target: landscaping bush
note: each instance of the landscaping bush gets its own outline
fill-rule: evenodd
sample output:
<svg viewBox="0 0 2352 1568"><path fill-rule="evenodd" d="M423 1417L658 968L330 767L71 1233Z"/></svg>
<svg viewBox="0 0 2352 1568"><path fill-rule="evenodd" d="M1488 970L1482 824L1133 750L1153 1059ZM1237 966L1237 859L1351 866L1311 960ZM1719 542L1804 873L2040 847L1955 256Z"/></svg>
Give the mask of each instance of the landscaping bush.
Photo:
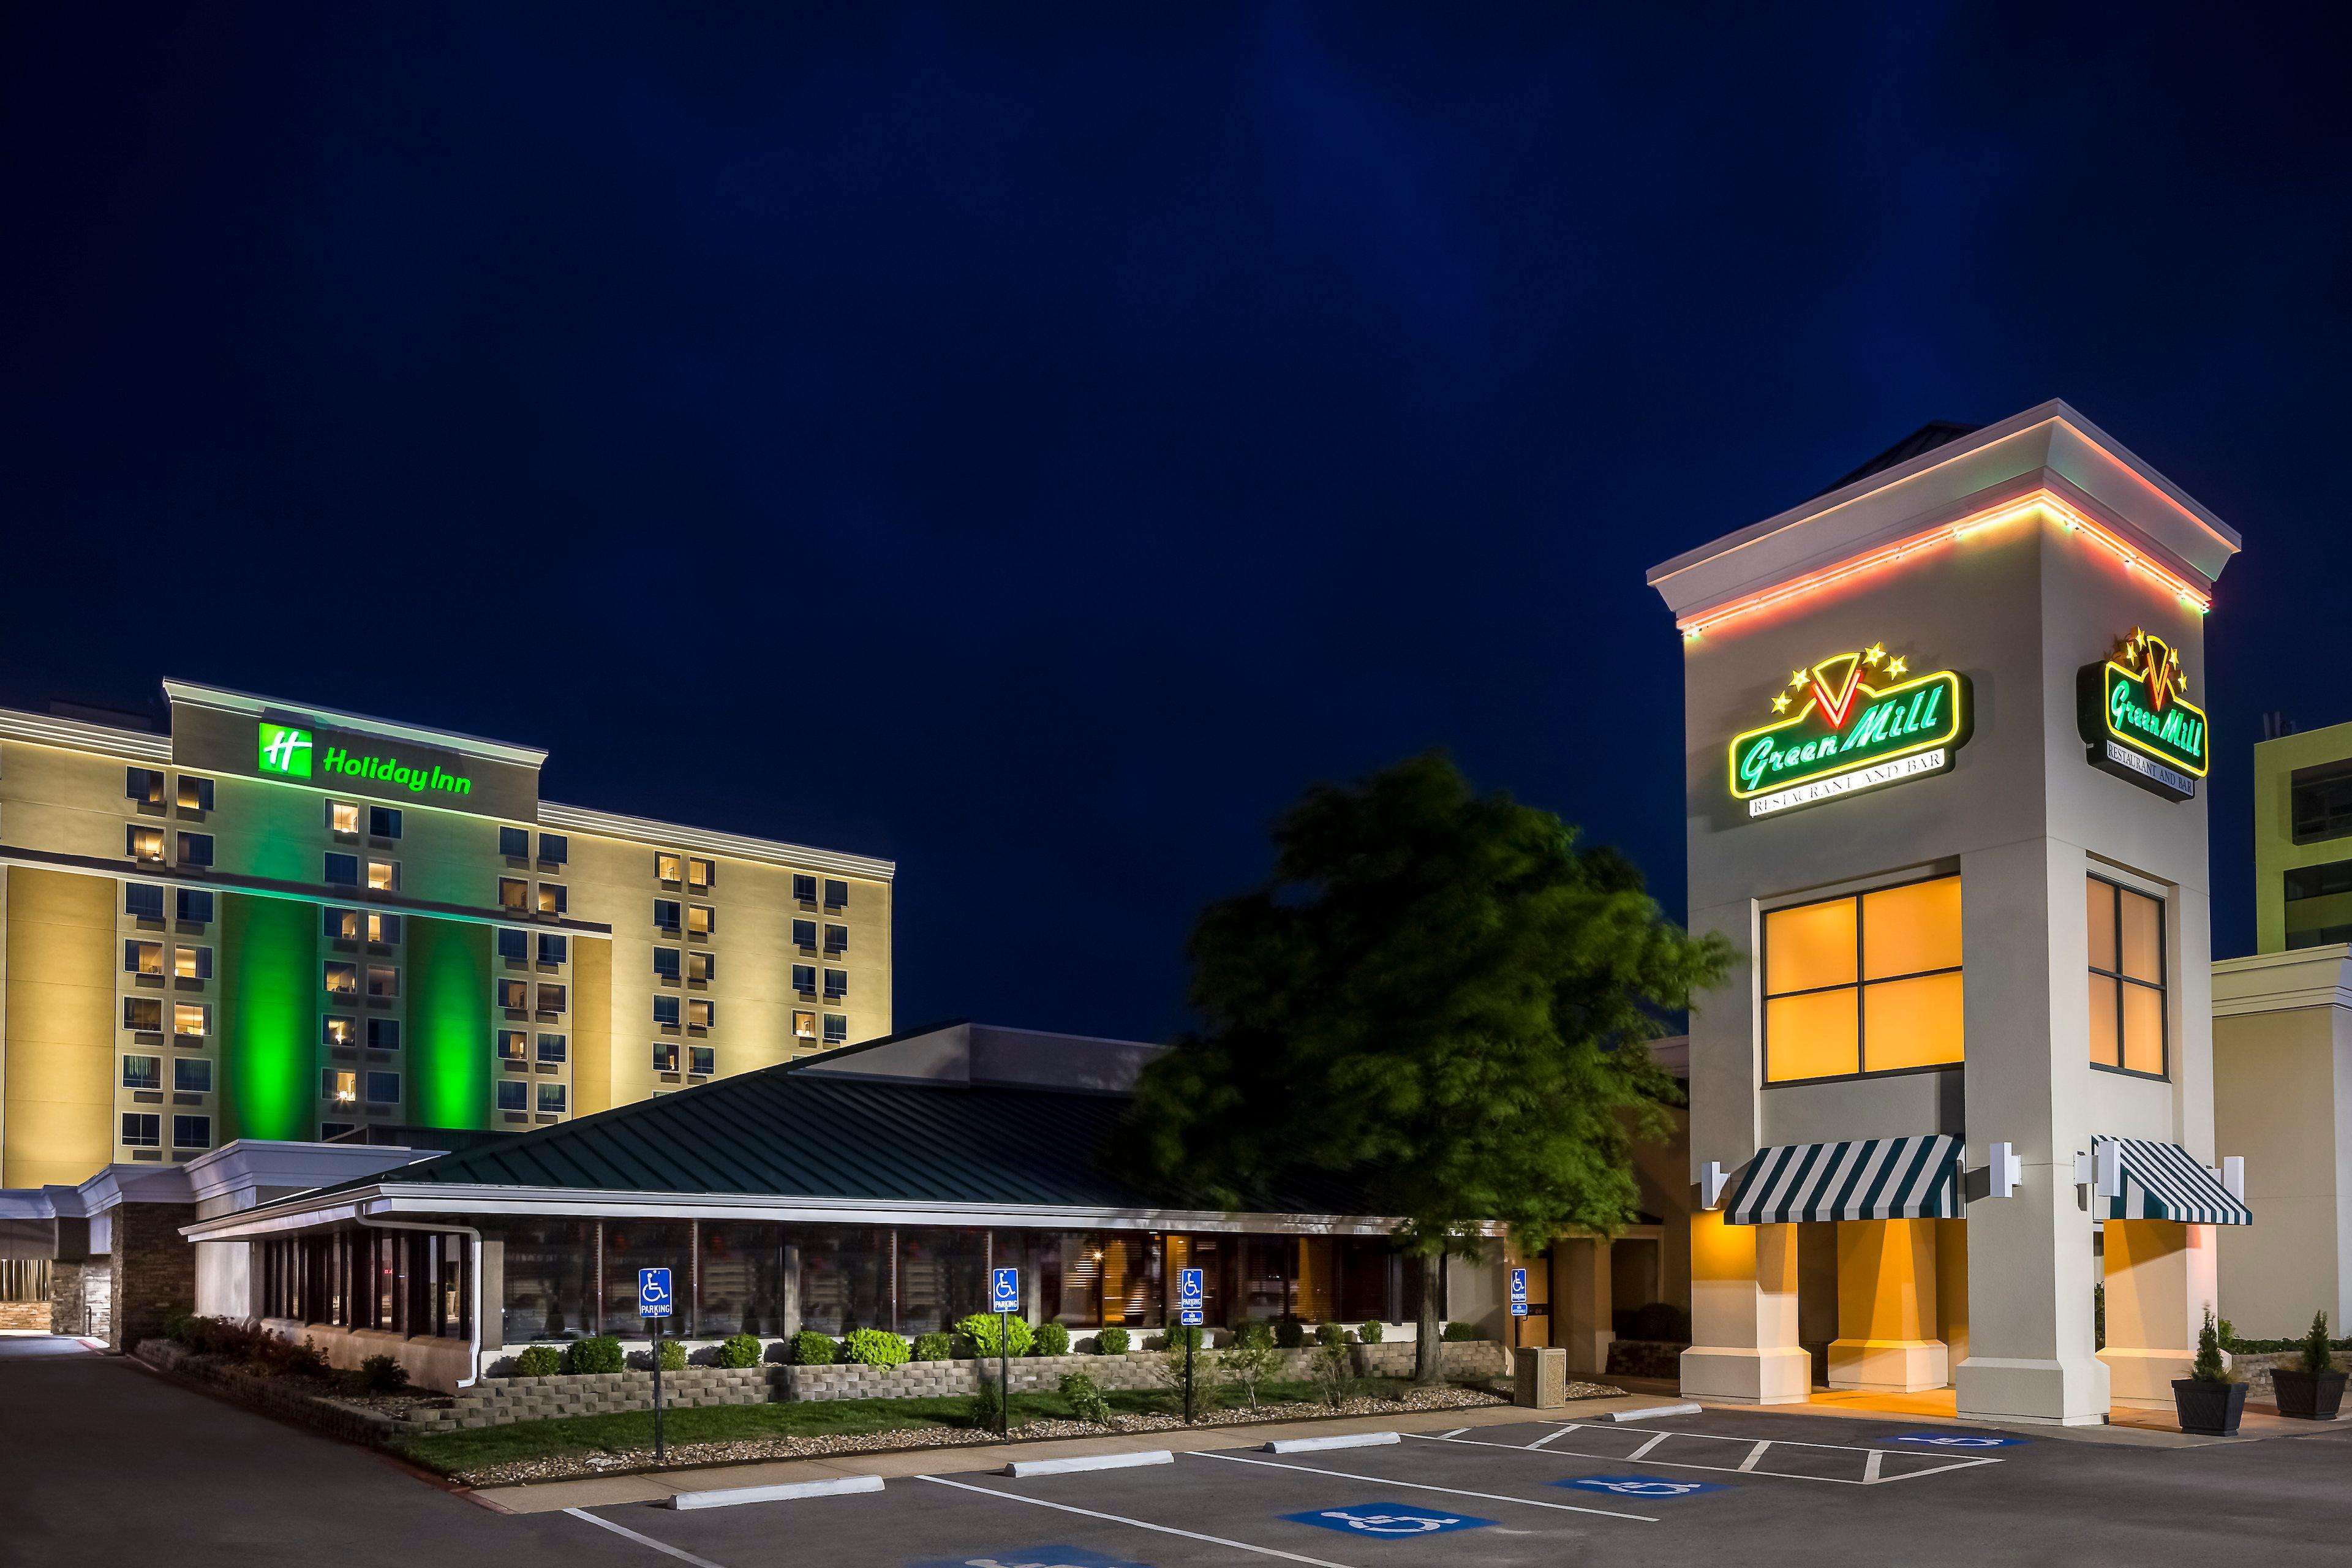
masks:
<svg viewBox="0 0 2352 1568"><path fill-rule="evenodd" d="M1057 1322L1046 1322L1036 1329L1034 1353L1040 1356L1061 1356L1069 1353L1070 1336L1066 1327Z"/></svg>
<svg viewBox="0 0 2352 1568"><path fill-rule="evenodd" d="M2196 1354L2190 1373L2191 1378L2200 1383L2224 1383L2231 1381L2222 1361L2219 1330L2212 1309L2209 1305L2204 1310L2202 1324L2200 1331Z"/></svg>
<svg viewBox="0 0 2352 1568"><path fill-rule="evenodd" d="M407 1386L409 1380L408 1371L391 1355L379 1354L366 1358L362 1363L360 1371L362 1385L367 1393L383 1394L400 1392Z"/></svg>
<svg viewBox="0 0 2352 1568"><path fill-rule="evenodd" d="M747 1333L740 1333L729 1337L719 1346L716 1354L716 1364L723 1368L742 1369L757 1366L761 1360L762 1347L759 1337Z"/></svg>
<svg viewBox="0 0 2352 1568"><path fill-rule="evenodd" d="M1008 1315L1002 1319L995 1314L975 1313L961 1320L956 1326L957 1331L974 1347L975 1355L992 1358L1002 1352L1004 1341L1009 1340L1009 1354L1017 1357L1030 1353L1034 1342L1034 1331L1024 1320ZM1000 1332L1000 1321L1005 1326Z"/></svg>
<svg viewBox="0 0 2352 1568"><path fill-rule="evenodd" d="M326 1354L307 1336L299 1344L286 1342L277 1363L277 1370L287 1374L324 1379L329 1376L331 1369Z"/></svg>
<svg viewBox="0 0 2352 1568"><path fill-rule="evenodd" d="M1096 1352L1103 1354L1123 1354L1129 1349L1130 1336L1126 1329L1115 1327L1099 1330L1095 1340Z"/></svg>
<svg viewBox="0 0 2352 1568"><path fill-rule="evenodd" d="M1277 1321L1274 1329L1274 1339L1276 1346L1283 1349L1296 1349L1303 1347L1306 1342L1306 1325L1295 1317L1286 1316Z"/></svg>
<svg viewBox="0 0 2352 1568"><path fill-rule="evenodd" d="M198 1331L195 1327L197 1320L189 1314L173 1314L166 1318L163 1331L165 1339L193 1351Z"/></svg>
<svg viewBox="0 0 2352 1568"><path fill-rule="evenodd" d="M1261 1347L1271 1348L1276 1342L1272 1327L1264 1321L1250 1320L1235 1324L1231 1331L1233 1348Z"/></svg>
<svg viewBox="0 0 2352 1568"><path fill-rule="evenodd" d="M2326 1316L2324 1310L2315 1314L2308 1332L2301 1344L2303 1371L2315 1374L2325 1374L2333 1372L2332 1344L2328 1335Z"/></svg>
<svg viewBox="0 0 2352 1568"><path fill-rule="evenodd" d="M1171 1352L1181 1352L1190 1346L1196 1351L1205 1344L1205 1330L1198 1326L1179 1326L1167 1330L1161 1337L1161 1348Z"/></svg>
<svg viewBox="0 0 2352 1568"><path fill-rule="evenodd" d="M902 1364L909 1359L909 1349L906 1341L895 1332L868 1328L851 1331L845 1338L843 1345L849 1362L887 1370Z"/></svg>
<svg viewBox="0 0 2352 1568"><path fill-rule="evenodd" d="M1475 1324L1458 1321L1449 1321L1444 1325L1441 1335L1442 1341L1447 1342L1475 1342L1483 1341L1486 1337L1484 1331Z"/></svg>
<svg viewBox="0 0 2352 1568"><path fill-rule="evenodd" d="M562 1354L554 1346L534 1345L523 1350L516 1359L514 1376L540 1377L556 1375L562 1372Z"/></svg>
<svg viewBox="0 0 2352 1568"><path fill-rule="evenodd" d="M792 1342L793 1364L807 1366L833 1365L836 1359L836 1344L831 1337L814 1331L804 1330L794 1335Z"/></svg>
<svg viewBox="0 0 2352 1568"><path fill-rule="evenodd" d="M1379 1321L1365 1321L1358 1326L1357 1332L1360 1342L1367 1345L1382 1343L1384 1333L1384 1325Z"/></svg>
<svg viewBox="0 0 2352 1568"><path fill-rule="evenodd" d="M1344 1346L1347 1342L1347 1334L1345 1330L1336 1322L1318 1323L1314 1330L1315 1343L1319 1347Z"/></svg>
<svg viewBox="0 0 2352 1568"><path fill-rule="evenodd" d="M970 1423L976 1430L996 1431L1003 1425L1003 1405L1001 1391L993 1381L982 1379L970 1401Z"/></svg>
<svg viewBox="0 0 2352 1568"><path fill-rule="evenodd" d="M1357 1385L1351 1354L1343 1342L1321 1341L1309 1360L1310 1378L1326 1404L1336 1410L1356 1391Z"/></svg>
<svg viewBox="0 0 2352 1568"><path fill-rule="evenodd" d="M1080 1372L1063 1374L1059 1382L1059 1391L1070 1404L1077 1419L1098 1425L1109 1425L1111 1417L1110 1408L1101 1390L1089 1376Z"/></svg>
<svg viewBox="0 0 2352 1568"><path fill-rule="evenodd" d="M917 1337L911 1348L910 1359L917 1362L944 1362L953 1358L953 1338L950 1333L934 1331L922 1334Z"/></svg>
<svg viewBox="0 0 2352 1568"><path fill-rule="evenodd" d="M625 1371L625 1360L619 1339L610 1336L597 1336L574 1341L566 1349L563 1355L563 1371L572 1374L610 1373Z"/></svg>
<svg viewBox="0 0 2352 1568"><path fill-rule="evenodd" d="M1224 1382L1238 1393L1252 1410L1257 1406L1260 1385L1272 1379L1282 1364L1279 1353L1274 1346L1255 1339L1245 1342L1237 1337L1234 1345L1221 1357ZM1171 1354L1171 1363L1181 1368L1182 1356Z"/></svg>
<svg viewBox="0 0 2352 1568"><path fill-rule="evenodd" d="M683 1372L688 1364L686 1347L681 1341L666 1338L657 1342L658 1369L665 1372Z"/></svg>

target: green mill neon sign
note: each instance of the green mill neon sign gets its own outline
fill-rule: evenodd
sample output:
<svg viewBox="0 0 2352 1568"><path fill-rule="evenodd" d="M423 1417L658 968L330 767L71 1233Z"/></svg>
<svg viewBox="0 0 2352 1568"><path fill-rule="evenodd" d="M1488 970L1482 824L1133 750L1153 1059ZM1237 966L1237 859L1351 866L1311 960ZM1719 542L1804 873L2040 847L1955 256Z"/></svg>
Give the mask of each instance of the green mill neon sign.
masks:
<svg viewBox="0 0 2352 1568"><path fill-rule="evenodd" d="M2162 637L2136 629L2106 660L2082 668L2077 681L2079 725L2091 764L2176 802L2195 797L2198 781L2208 773L2207 714L2187 700L2188 682L2177 652Z"/></svg>
<svg viewBox="0 0 2352 1568"><path fill-rule="evenodd" d="M413 766L393 757L355 752L341 745L317 746L311 731L261 721L258 726L257 770L265 775L308 781L317 775L340 775L368 780L420 794L428 790L460 795L471 795L472 780L447 773L438 765Z"/></svg>
<svg viewBox="0 0 2352 1568"><path fill-rule="evenodd" d="M1728 745L1729 788L1753 818L1845 797L1855 793L1944 772L1969 736L1973 708L1967 677L1952 669L1911 676L1906 660L1875 643L1867 648L1836 655L1791 674L1789 682L1770 700L1776 721L1735 736Z"/></svg>

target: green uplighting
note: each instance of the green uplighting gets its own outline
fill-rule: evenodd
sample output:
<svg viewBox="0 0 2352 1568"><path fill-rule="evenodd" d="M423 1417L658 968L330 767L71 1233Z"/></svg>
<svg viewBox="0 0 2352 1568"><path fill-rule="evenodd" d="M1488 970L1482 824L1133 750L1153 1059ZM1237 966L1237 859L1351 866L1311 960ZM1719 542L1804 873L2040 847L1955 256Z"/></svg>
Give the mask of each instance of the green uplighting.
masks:
<svg viewBox="0 0 2352 1568"><path fill-rule="evenodd" d="M419 1124L439 1128L480 1129L490 1126L492 1045L488 1005L493 991L491 929L487 926L412 916L406 928L409 968L410 1114Z"/></svg>
<svg viewBox="0 0 2352 1568"><path fill-rule="evenodd" d="M320 906L300 901L223 893L220 909L225 1137L304 1141L316 1135L311 1110L317 1017L314 1001L321 983L318 952Z"/></svg>

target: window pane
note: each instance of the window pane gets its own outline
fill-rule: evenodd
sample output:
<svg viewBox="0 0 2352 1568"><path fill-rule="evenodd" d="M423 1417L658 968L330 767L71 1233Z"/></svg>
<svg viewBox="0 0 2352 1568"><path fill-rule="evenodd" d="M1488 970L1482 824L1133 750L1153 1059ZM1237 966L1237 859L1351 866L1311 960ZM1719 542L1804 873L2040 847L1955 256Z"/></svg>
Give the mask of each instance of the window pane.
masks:
<svg viewBox="0 0 2352 1568"><path fill-rule="evenodd" d="M518 1223L505 1230L503 1300L499 1304L506 1343L511 1346L530 1342L577 1337L593 1331L594 1252L592 1222L558 1220Z"/></svg>
<svg viewBox="0 0 2352 1568"><path fill-rule="evenodd" d="M782 1248L780 1234L772 1225L733 1222L704 1222L700 1233L702 1254L697 1278L701 1298L697 1305L696 1331L708 1337L741 1332L769 1337L782 1333Z"/></svg>
<svg viewBox="0 0 2352 1568"><path fill-rule="evenodd" d="M1855 901L1843 899L1767 913L1765 920L1766 988L1768 995L1829 985L1851 984L1856 979Z"/></svg>
<svg viewBox="0 0 2352 1568"><path fill-rule="evenodd" d="M1962 976L1956 973L1870 984L1864 988L1864 1037L1867 1070L1876 1072L1962 1061L1964 1051L1964 999Z"/></svg>
<svg viewBox="0 0 2352 1568"><path fill-rule="evenodd" d="M2116 887L2095 878L2086 878L2086 921L2089 942L2089 966L2112 973L2116 970L2117 958L2116 926Z"/></svg>
<svg viewBox="0 0 2352 1568"><path fill-rule="evenodd" d="M2160 983L2163 978L2160 962L2161 902L2128 889L2118 889L2120 907L2120 936L2121 973L2128 976Z"/></svg>
<svg viewBox="0 0 2352 1568"><path fill-rule="evenodd" d="M1958 877L1950 877L1866 894L1862 898L1865 979L1957 967L1962 964L1961 887Z"/></svg>
<svg viewBox="0 0 2352 1568"><path fill-rule="evenodd" d="M2117 1033L2117 981L2095 973L2089 976L2089 1058L2092 1063L2110 1067L2119 1065Z"/></svg>
<svg viewBox="0 0 2352 1568"><path fill-rule="evenodd" d="M684 1222L606 1221L604 1230L604 1321L607 1332L635 1337L645 1333L645 1321L638 1313L638 1269L656 1267L671 1269L674 1293L682 1297L688 1289L692 1259L689 1226ZM684 1325L671 1323L667 1331L677 1333Z"/></svg>
<svg viewBox="0 0 2352 1568"><path fill-rule="evenodd" d="M2123 1066L2129 1070L2160 1076L2164 1072L2163 1026L2164 996L2160 991L2142 986L2126 984L2123 988Z"/></svg>
<svg viewBox="0 0 2352 1568"><path fill-rule="evenodd" d="M1776 1081L1856 1073L1858 1069L1855 992L1842 990L1769 1001L1767 1005L1767 1045L1768 1081Z"/></svg>

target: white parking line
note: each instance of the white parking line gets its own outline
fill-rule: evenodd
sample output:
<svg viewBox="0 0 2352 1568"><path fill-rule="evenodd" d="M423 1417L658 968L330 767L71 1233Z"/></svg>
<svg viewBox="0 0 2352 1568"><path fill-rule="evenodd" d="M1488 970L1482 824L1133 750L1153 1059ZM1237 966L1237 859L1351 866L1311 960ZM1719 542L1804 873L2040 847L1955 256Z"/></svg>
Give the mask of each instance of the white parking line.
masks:
<svg viewBox="0 0 2352 1568"><path fill-rule="evenodd" d="M640 1533L577 1508L566 1508L563 1512L637 1542L651 1549L699 1568L720 1568L720 1565L656 1539Z"/></svg>
<svg viewBox="0 0 2352 1568"><path fill-rule="evenodd" d="M1379 1486L1424 1491L1624 1520L1638 1522L1659 1522L1655 1517L1633 1514L1411 1481L1246 1458L1220 1452L1193 1452L1190 1457L1289 1469L1369 1483Z"/></svg>
<svg viewBox="0 0 2352 1568"><path fill-rule="evenodd" d="M1768 1440L1757 1442L1747 1457L1742 1460L1738 1468L1740 1472L1752 1472L1768 1450L1772 1447L1772 1443ZM1865 1473L1866 1481L1875 1471L1875 1463L1866 1467Z"/></svg>
<svg viewBox="0 0 2352 1568"><path fill-rule="evenodd" d="M1881 1479L1880 1473L1885 1450L1872 1449L1865 1465L1864 1479L1865 1484L1874 1484Z"/></svg>
<svg viewBox="0 0 2352 1568"><path fill-rule="evenodd" d="M1570 1432L1578 1429L1573 1426L1561 1427L1538 1438L1526 1447L1530 1450L1541 1448L1549 1443ZM1444 1435L1449 1436L1459 1436L1461 1432L1466 1432L1469 1428L1463 1428L1456 1432Z"/></svg>
<svg viewBox="0 0 2352 1568"><path fill-rule="evenodd" d="M1629 1462L1641 1459L1652 1450L1664 1443L1672 1434L1661 1432L1652 1436L1625 1458Z"/></svg>
<svg viewBox="0 0 2352 1568"><path fill-rule="evenodd" d="M1315 1568L1347 1568L1328 1561L1113 1514L977 1486L936 1476L921 1476L919 1479L1006 1500L1061 1511L1148 1531L1223 1546L1255 1554L1306 1564ZM703 1568L717 1568L707 1563Z"/></svg>
<svg viewBox="0 0 2352 1568"><path fill-rule="evenodd" d="M1775 1478L1851 1485L1877 1485L2004 1461L1992 1457L1977 1457L1892 1476L1878 1473L1887 1451L1852 1446L1777 1440L1757 1443L1752 1439L1715 1434L1661 1432L1649 1434L1649 1439L1630 1454L1603 1454L1553 1448L1542 1450L1549 1455L1622 1463L1644 1458L1653 1466L1734 1474L1748 1473ZM1774 1447L1815 1449L1866 1456L1862 1477L1822 1476L1758 1468L1764 1451ZM1646 1458L1650 1452L1669 1436L1717 1442L1751 1444L1748 1454L1737 1465ZM1513 1452L1533 1452L1539 1445L1507 1444L1451 1436L1407 1434L1420 1440L1492 1447ZM1576 1424L1558 1423L1563 1433L1578 1429Z"/></svg>

